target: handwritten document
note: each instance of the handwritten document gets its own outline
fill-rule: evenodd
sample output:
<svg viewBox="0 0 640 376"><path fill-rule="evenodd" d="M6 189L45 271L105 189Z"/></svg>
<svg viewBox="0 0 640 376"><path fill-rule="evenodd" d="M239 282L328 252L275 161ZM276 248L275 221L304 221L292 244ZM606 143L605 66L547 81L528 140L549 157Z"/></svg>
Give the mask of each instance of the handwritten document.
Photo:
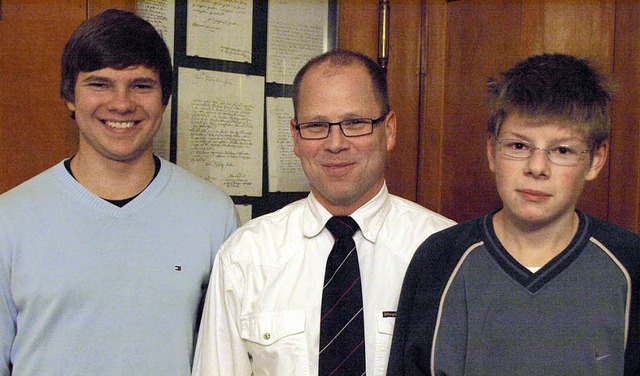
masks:
<svg viewBox="0 0 640 376"><path fill-rule="evenodd" d="M275 98L267 97L267 121L269 188L269 192L292 192L309 191L309 183L304 173L299 158L293 153L293 138L290 129L290 119L293 118L293 107L291 98Z"/></svg>
<svg viewBox="0 0 640 376"><path fill-rule="evenodd" d="M153 25L162 36L169 49L171 56L173 60L173 52L175 29L175 0L138 0L136 7L138 15ZM170 155L171 100L167 106L162 119L162 125L154 138L153 153L169 161Z"/></svg>
<svg viewBox="0 0 640 376"><path fill-rule="evenodd" d="M175 0L138 0L136 6L136 11L138 15L153 25L162 36L169 49L171 55L173 58L173 52L175 29Z"/></svg>
<svg viewBox="0 0 640 376"><path fill-rule="evenodd" d="M208 58L251 63L253 2L249 0L189 0L187 11L187 45L186 49L187 55Z"/></svg>
<svg viewBox="0 0 640 376"><path fill-rule="evenodd" d="M177 144L177 163L199 176L215 183L230 195L262 196L263 138L264 96L264 78L232 73L179 68L178 119Z"/></svg>
<svg viewBox="0 0 640 376"><path fill-rule="evenodd" d="M286 84L292 84L297 71L310 59L328 50L328 0L269 0L268 7L267 56L267 82L274 82Z"/></svg>

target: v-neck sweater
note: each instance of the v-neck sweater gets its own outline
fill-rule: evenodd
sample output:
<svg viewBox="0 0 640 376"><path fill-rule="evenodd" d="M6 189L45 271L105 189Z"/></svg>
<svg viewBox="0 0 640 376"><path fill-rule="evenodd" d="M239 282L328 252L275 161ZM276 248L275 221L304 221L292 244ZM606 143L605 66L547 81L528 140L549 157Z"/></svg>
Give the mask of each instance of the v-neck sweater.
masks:
<svg viewBox="0 0 640 376"><path fill-rule="evenodd" d="M572 241L560 254L534 273L516 261L500 243L491 224L494 213L453 227L432 236L421 245L408 268L400 298L389 367L389 375L447 374L452 375L529 375L533 374L636 375L640 368L640 236L608 223L578 212L580 225Z"/></svg>

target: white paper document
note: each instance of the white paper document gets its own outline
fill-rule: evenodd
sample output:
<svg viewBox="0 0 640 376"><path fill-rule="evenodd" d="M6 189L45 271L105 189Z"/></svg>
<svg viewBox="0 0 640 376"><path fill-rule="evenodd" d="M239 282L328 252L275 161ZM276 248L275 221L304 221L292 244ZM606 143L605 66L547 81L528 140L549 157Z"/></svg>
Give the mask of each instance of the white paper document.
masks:
<svg viewBox="0 0 640 376"><path fill-rule="evenodd" d="M177 164L205 179L215 183L230 195L242 196L243 195L260 197L262 193L263 156L264 82L263 77L213 71L179 68L179 77L177 143Z"/></svg>
<svg viewBox="0 0 640 376"><path fill-rule="evenodd" d="M269 192L292 192L309 191L309 183L303 171L299 158L294 154L293 147L293 138L290 129L290 119L293 118L293 107L291 98L277 98L267 97L267 127L269 186Z"/></svg>
<svg viewBox="0 0 640 376"><path fill-rule="evenodd" d="M273 82L285 84L292 84L295 76L299 69L310 59L328 50L328 0L269 0L268 9L267 56L267 82Z"/></svg>
<svg viewBox="0 0 640 376"><path fill-rule="evenodd" d="M175 0L138 0L136 6L136 13L142 18L151 23L162 36L169 50L173 61L173 53L175 29ZM171 101L169 101L162 119L162 125L154 138L153 149L153 153L169 161L170 155L170 139L171 117Z"/></svg>
<svg viewBox="0 0 640 376"><path fill-rule="evenodd" d="M187 11L187 44L186 49L187 55L216 59L251 63L252 37L253 1L249 0L189 0Z"/></svg>

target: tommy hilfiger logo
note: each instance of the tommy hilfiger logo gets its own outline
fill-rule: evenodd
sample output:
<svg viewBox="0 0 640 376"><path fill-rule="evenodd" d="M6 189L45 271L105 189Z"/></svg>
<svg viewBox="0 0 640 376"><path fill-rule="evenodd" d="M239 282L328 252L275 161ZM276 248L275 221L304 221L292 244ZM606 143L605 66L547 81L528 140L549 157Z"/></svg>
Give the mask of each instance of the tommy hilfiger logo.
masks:
<svg viewBox="0 0 640 376"><path fill-rule="evenodd" d="M178 265L176 265L174 270L176 271L180 271L182 270L182 266Z"/></svg>

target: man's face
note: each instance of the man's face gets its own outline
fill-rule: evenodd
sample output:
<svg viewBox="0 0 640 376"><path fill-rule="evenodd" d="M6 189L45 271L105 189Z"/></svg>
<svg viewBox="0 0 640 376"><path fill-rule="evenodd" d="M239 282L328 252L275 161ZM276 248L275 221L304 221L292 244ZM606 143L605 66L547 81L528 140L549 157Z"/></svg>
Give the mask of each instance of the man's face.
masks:
<svg viewBox="0 0 640 376"><path fill-rule="evenodd" d="M301 160L304 171L310 182L311 190L320 203L333 215L348 215L375 196L383 186L386 155L395 145L396 120L394 112L390 112L386 119L374 125L373 134L356 137L345 137L338 126L332 126L328 138L319 140L302 139L295 128L296 122L291 120L291 131L294 138L294 152ZM365 68L359 64L337 67L323 63L310 69L303 78L300 88L298 110L297 108L298 123L317 121L337 122L355 118L377 118L383 115L381 105L374 94L373 84Z"/></svg>
<svg viewBox="0 0 640 376"><path fill-rule="evenodd" d="M77 77L75 88L75 103L67 102L68 108L74 112L80 135L78 154L93 154L97 157L120 161L129 161L151 152L152 140L160 126L165 106L162 105L162 94L159 73L142 65L119 70L111 68L106 68L90 72L80 72Z"/></svg>
<svg viewBox="0 0 640 376"><path fill-rule="evenodd" d="M535 150L528 159L515 159L502 154L493 139L487 140L487 153L490 169L495 175L497 189L503 203L502 215L512 222L537 226L557 223L572 216L577 202L586 181L596 178L606 159L606 145L599 148L591 159L588 152L583 154L577 165L571 166L558 165L551 162L544 150ZM560 146L567 146L579 151L588 149L585 136L573 126L555 121L541 121L517 115L510 115L501 126L499 140L513 139L529 143L538 148L548 149Z"/></svg>

